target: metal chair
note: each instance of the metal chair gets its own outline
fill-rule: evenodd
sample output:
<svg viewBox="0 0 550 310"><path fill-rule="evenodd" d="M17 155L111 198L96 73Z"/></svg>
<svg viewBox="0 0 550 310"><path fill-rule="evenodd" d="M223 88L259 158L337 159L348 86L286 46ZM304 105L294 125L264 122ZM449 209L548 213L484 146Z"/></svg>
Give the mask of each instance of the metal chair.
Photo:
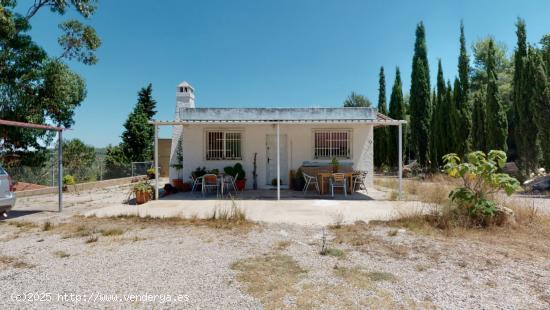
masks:
<svg viewBox="0 0 550 310"><path fill-rule="evenodd" d="M344 194L347 198L347 181L344 173L333 173L331 178L330 179L330 184L332 197L334 197L334 188L339 188L337 187L343 188L344 192Z"/></svg>
<svg viewBox="0 0 550 310"><path fill-rule="evenodd" d="M208 190L213 188L217 191L216 192L217 197L219 192L218 190L219 188L218 183L218 179L217 175L213 174L207 174L202 177L202 195L204 196L208 191Z"/></svg>
<svg viewBox="0 0 550 310"><path fill-rule="evenodd" d="M237 190L235 182L238 177L238 172L234 177L230 175L224 175L223 180L224 192L226 188L227 189L230 190L230 187L232 187L236 194Z"/></svg>
<svg viewBox="0 0 550 310"><path fill-rule="evenodd" d="M319 184L317 178L317 177L312 176L302 172L303 178L304 176L305 184L303 190L304 194L306 193L309 188L310 185L314 184L316 189L318 193L320 193Z"/></svg>
<svg viewBox="0 0 550 310"><path fill-rule="evenodd" d="M197 188L197 187L202 185L203 180L203 176L197 177L196 178L192 176L191 177L193 183L192 188L192 192L194 192Z"/></svg>
<svg viewBox="0 0 550 310"><path fill-rule="evenodd" d="M355 192L356 188L357 185L358 187L358 189L362 189L366 191L367 191L367 189L365 183L366 178L368 173L365 171L359 171L353 175L352 178L352 192Z"/></svg>

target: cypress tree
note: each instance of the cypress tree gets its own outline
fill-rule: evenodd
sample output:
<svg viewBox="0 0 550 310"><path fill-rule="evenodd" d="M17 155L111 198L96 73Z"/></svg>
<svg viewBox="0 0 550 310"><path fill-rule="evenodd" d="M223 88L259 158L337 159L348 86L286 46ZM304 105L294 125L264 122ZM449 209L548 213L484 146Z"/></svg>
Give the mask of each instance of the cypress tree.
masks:
<svg viewBox="0 0 550 310"><path fill-rule="evenodd" d="M508 128L506 109L501 101L498 89L495 62L495 52L493 40L490 40L487 56L487 63L486 74L487 78L486 105L487 124L486 131L486 145L488 150L500 150L507 151L507 144L506 144Z"/></svg>
<svg viewBox="0 0 550 310"><path fill-rule="evenodd" d="M396 120L405 120L405 106L404 102L402 89L402 85L399 67L396 68L395 80L393 85L390 99L389 110L389 117ZM396 167L398 164L398 128L395 126L390 126L389 130L388 145L388 164L392 167ZM405 146L407 143L405 139L406 135L406 131L404 127L402 131L403 138L402 142ZM402 154L405 154L404 150Z"/></svg>
<svg viewBox="0 0 550 310"><path fill-rule="evenodd" d="M514 56L513 96L514 128L515 141L517 146L518 160L518 165L521 172L526 176L531 172L536 170L538 162L537 127L534 118L534 107L531 106L530 98L532 90L532 85L530 85L528 70L528 52L526 35L525 22L519 18L516 24L517 44Z"/></svg>
<svg viewBox="0 0 550 310"><path fill-rule="evenodd" d="M388 132L387 127L384 126L374 129L374 165L377 167L381 167L387 163L387 156ZM386 101L385 86L385 81L384 68L381 66L379 76L379 85L378 108L378 112L382 114L387 115Z"/></svg>
<svg viewBox="0 0 550 310"><path fill-rule="evenodd" d="M481 88L474 96L473 106L472 129L472 146L474 150L480 150L486 152L488 151L486 144L486 137L487 133L486 128L486 113L485 102L487 97L483 88Z"/></svg>
<svg viewBox="0 0 550 310"><path fill-rule="evenodd" d="M535 118L538 128L543 160L543 165L546 171L550 173L550 142L550 117L550 34L546 34L541 41L542 48L541 48L543 64L541 66L539 58L539 64L535 66L536 68L536 79L535 87L539 96L537 102ZM545 74L547 82L546 85L542 82L544 79Z"/></svg>
<svg viewBox="0 0 550 310"><path fill-rule="evenodd" d="M152 119L152 118L156 113L156 101L153 99L152 94L152 85L150 82L146 87L142 88L138 93L138 103L136 103L140 106L139 110L140 109L144 112L148 119Z"/></svg>
<svg viewBox="0 0 550 310"><path fill-rule="evenodd" d="M454 98L456 109L454 134L455 144L455 151L461 156L469 152L470 146L470 136L472 124L471 108L468 100L470 87L469 78L470 67L469 66L469 58L467 54L463 23L461 21L460 30L460 49L458 63L458 83L455 83L455 98Z"/></svg>
<svg viewBox="0 0 550 310"><path fill-rule="evenodd" d="M429 67L427 56L427 51L424 26L421 21L417 26L416 31L416 36L414 53L412 65L410 97L410 123L412 144L416 149L416 158L422 167L426 167L429 160L429 146L431 118L430 84Z"/></svg>
<svg viewBox="0 0 550 310"><path fill-rule="evenodd" d="M450 80L447 80L447 84L445 96L445 103L448 108L448 112L447 117L448 121L447 130L447 136L445 148L445 154L450 153L456 153L455 146L454 129L455 115L457 114L455 105L453 101L453 88L451 84Z"/></svg>
<svg viewBox="0 0 550 310"><path fill-rule="evenodd" d="M434 120L432 128L434 143L435 157L439 165L442 163L441 157L447 153L449 137L448 130L450 120L449 115L449 107L446 100L446 89L441 60L438 60L438 68L436 88L436 96L434 102Z"/></svg>
<svg viewBox="0 0 550 310"><path fill-rule="evenodd" d="M437 170L439 166L437 143L436 141L438 132L436 131L437 121L438 120L437 115L437 111L438 107L436 97L436 93L435 88L432 92L432 100L431 98L432 108L430 122L430 129L431 127L430 134L429 146L430 162L430 166L434 172Z"/></svg>
<svg viewBox="0 0 550 310"><path fill-rule="evenodd" d="M542 56L536 48L529 46L528 51L528 55L526 65L526 76L527 84L531 86L527 91L527 97L529 110L533 118L537 131L537 141L540 141L540 149L537 150L542 157L542 163L547 170L550 166L550 104L549 84L547 78L545 67ZM538 162L538 154L533 154L530 159L535 166Z"/></svg>

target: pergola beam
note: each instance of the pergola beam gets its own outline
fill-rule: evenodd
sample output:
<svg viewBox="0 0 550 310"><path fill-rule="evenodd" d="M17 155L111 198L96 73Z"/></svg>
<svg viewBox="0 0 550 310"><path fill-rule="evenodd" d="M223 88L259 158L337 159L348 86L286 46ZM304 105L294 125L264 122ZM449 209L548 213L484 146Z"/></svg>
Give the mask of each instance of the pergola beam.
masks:
<svg viewBox="0 0 550 310"><path fill-rule="evenodd" d="M57 131L58 133L58 152L57 156L58 164L58 176L57 180L58 186L58 211L62 213L63 207L63 194L62 189L63 175L62 152L62 132L67 128L47 125L37 124L6 120L0 119L0 125L11 126L16 127L38 129L42 130Z"/></svg>

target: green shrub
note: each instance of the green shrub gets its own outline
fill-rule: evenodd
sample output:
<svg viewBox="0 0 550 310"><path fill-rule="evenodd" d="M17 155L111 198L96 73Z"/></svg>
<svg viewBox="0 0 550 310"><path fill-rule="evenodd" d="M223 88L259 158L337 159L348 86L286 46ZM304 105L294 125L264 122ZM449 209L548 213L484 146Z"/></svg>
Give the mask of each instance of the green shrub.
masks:
<svg viewBox="0 0 550 310"><path fill-rule="evenodd" d="M457 154L453 153L448 154L442 157L445 163L444 169L449 176L456 178L462 178L463 182L463 186L455 189L450 192L449 197L458 207L466 211L473 219L477 219L482 223L486 223L488 219L492 218L497 210L497 205L495 201L491 199L492 195L497 193L503 191L509 196L513 194L519 187L519 182L505 173L499 173L506 163L507 156L503 151L495 150L491 150L487 155L480 151L472 152L466 155L467 162L462 163Z"/></svg>
<svg viewBox="0 0 550 310"><path fill-rule="evenodd" d="M76 183L74 176L70 175L65 175L63 178L63 185L67 186L70 185L75 185Z"/></svg>

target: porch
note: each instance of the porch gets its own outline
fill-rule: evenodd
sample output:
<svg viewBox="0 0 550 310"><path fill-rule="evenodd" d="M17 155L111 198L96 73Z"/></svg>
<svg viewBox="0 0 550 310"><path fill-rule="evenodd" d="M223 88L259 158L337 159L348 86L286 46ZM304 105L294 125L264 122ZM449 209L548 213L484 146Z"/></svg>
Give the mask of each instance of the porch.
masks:
<svg viewBox="0 0 550 310"><path fill-rule="evenodd" d="M352 223L356 221L387 220L402 212L420 207L418 203L407 201L391 201L387 200L389 193L370 188L367 193L361 191L345 197L341 194L334 196L320 196L316 194L304 194L300 192L289 190L281 190L278 201L277 190L246 190L237 194L234 198L228 197L219 200L215 193L204 197L199 193L188 192L169 195L142 205L114 205L91 211L84 215L91 216L106 217L130 215L134 216L158 218L173 217L196 218L209 218L216 211L237 207L246 214L247 219L256 222L307 225L332 225L338 223Z"/></svg>

